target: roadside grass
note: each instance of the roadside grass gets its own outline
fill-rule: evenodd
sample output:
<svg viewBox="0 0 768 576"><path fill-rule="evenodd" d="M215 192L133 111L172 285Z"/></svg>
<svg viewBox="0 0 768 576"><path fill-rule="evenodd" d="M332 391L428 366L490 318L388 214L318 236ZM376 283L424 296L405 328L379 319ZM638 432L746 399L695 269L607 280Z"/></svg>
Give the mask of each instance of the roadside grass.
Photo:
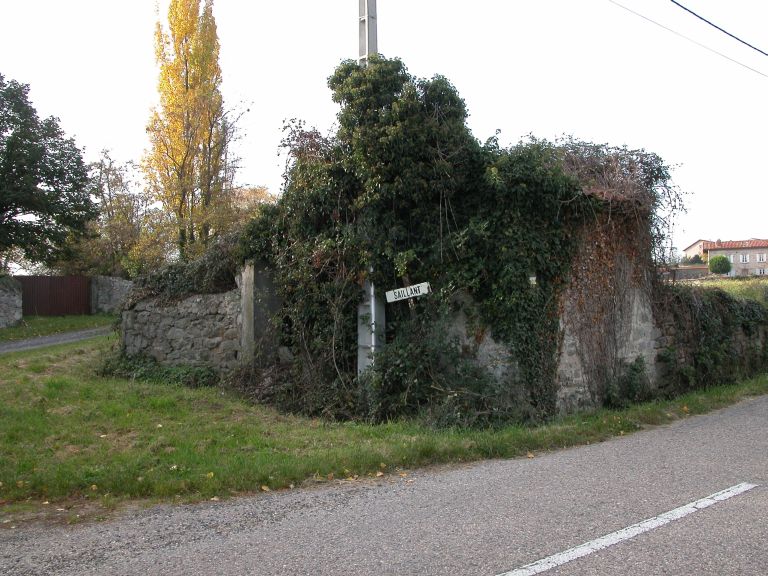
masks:
<svg viewBox="0 0 768 576"><path fill-rule="evenodd" d="M0 329L0 342L12 341L67 332L113 325L117 319L115 315L101 314L93 315L61 316L58 317L25 316L20 325Z"/></svg>
<svg viewBox="0 0 768 576"><path fill-rule="evenodd" d="M0 356L0 515L24 512L35 505L80 502L108 511L128 500L193 501L337 480L354 482L370 478L398 478L405 469L433 464L534 455L540 452L599 441L720 408L750 396L768 393L768 376L693 393L672 400L647 403L622 410L604 410L561 418L538 427L512 426L497 430L434 430L406 420L384 424L338 423L280 414L272 409L253 405L218 387L190 389L176 385L96 376L95 370L116 339L112 336L38 350Z"/></svg>
<svg viewBox="0 0 768 576"><path fill-rule="evenodd" d="M768 306L768 277L731 278L727 277L716 278L709 277L704 279L688 280L682 281L684 284L709 288L719 288L738 298L756 300L765 306Z"/></svg>

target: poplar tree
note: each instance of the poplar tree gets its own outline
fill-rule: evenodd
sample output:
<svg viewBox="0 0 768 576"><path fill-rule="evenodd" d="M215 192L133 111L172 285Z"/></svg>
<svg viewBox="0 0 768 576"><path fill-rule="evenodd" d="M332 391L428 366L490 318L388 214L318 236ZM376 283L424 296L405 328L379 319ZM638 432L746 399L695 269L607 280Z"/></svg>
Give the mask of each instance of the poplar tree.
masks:
<svg viewBox="0 0 768 576"><path fill-rule="evenodd" d="M217 207L226 202L225 196L232 190L234 163L228 156L228 146L234 136L234 123L229 122L221 93L222 74L219 64L219 44L211 0L205 0L201 10L201 0L171 0L168 12L168 26L167 31L158 20L155 37L156 57L159 68L159 106L153 110L147 129L150 140L150 149L144 158L143 167L150 190L168 213L173 215L177 229L178 256L183 260L199 254L213 237L221 232L214 224Z"/></svg>

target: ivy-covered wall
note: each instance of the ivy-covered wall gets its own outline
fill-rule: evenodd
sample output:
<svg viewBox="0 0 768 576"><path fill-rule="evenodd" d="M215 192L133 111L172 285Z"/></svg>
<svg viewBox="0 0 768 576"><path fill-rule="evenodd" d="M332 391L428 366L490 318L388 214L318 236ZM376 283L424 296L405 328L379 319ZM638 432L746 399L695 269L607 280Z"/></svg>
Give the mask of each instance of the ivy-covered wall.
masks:
<svg viewBox="0 0 768 576"><path fill-rule="evenodd" d="M297 122L286 127L287 166L284 192L276 204L263 207L237 238L238 250L217 248L199 262L171 267L137 286L148 295L172 299L188 293L230 290L233 267L247 260L265 261L274 279L279 312L272 317L272 346L279 352L260 355L239 384L254 399L291 411L334 418L379 421L412 416L436 425L485 426L544 419L564 411L605 404L620 405L690 385L699 387L724 376L710 356L733 369L724 351L727 343L706 335L712 326L730 338L747 338L742 356L755 370L764 365L760 312L734 303L689 308L665 297L666 289L657 282L655 264L661 261L669 215L680 209L680 196L670 181L668 166L653 153L567 139L553 143L532 138L504 148L495 137L481 144L466 127L467 107L449 81L439 75L429 79L412 78L401 61L375 56L365 67L351 61L342 63L328 80L335 102L339 103L338 131L328 136ZM430 296L388 306L384 345L369 371L357 375L357 312L366 279L383 291L429 281L433 290ZM669 314L688 315L693 336L669 333ZM738 321L724 319L736 309Z"/></svg>
<svg viewBox="0 0 768 576"><path fill-rule="evenodd" d="M655 307L662 335L658 357L660 392L667 394L676 394L699 388L736 381L768 370L768 308L754 300L736 298L719 289L678 285L666 286L659 292Z"/></svg>
<svg viewBox="0 0 768 576"><path fill-rule="evenodd" d="M620 251L637 253L631 272L642 279L651 274L650 264L664 231L664 214L678 202L666 165L654 153L569 140L555 143L531 139L504 149L494 137L481 145L466 127L467 106L447 79L438 76L428 79L413 78L398 59L371 58L367 66L344 61L328 80L335 101L340 104L337 133L326 136L299 123L287 126L285 142L289 155L285 189L279 201L251 222L240 239L243 258L261 258L272 264L281 298L280 342L293 356L291 368L268 374L268 391L252 376L264 399L289 410L332 417L380 420L415 415L439 424L480 425L550 417L567 403L560 395L560 358L565 335L574 334L580 343L586 319L567 293L575 274L577 290L601 295L604 321L613 323L621 311L607 308L613 297L612 284L623 268L612 264ZM429 297L388 307L385 343L371 370L359 377L356 370L357 310L367 278L383 291L429 281L434 291ZM598 371L600 384L588 386L590 401L597 402L611 390L611 378L622 371L631 347L620 339L612 344L626 349L601 358L597 351L579 347L591 382ZM590 275L573 271L582 254ZM622 290L647 289L634 278ZM603 252L586 250L600 236Z"/></svg>

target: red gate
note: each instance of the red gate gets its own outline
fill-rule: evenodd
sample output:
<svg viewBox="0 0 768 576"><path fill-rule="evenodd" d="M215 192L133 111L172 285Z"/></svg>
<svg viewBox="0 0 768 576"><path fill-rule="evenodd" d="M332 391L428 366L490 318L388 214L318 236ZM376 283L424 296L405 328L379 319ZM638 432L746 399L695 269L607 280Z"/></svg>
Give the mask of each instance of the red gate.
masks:
<svg viewBox="0 0 768 576"><path fill-rule="evenodd" d="M90 278L83 276L16 276L15 278L22 284L22 307L23 315L51 316L68 315L85 315L91 313L91 301Z"/></svg>

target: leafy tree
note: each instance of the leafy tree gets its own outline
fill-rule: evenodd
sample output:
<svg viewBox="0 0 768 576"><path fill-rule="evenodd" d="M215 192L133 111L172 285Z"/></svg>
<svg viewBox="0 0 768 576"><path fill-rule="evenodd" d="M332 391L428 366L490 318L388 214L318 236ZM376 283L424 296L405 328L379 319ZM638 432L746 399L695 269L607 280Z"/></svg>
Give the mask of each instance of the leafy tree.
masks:
<svg viewBox="0 0 768 576"><path fill-rule="evenodd" d="M0 74L0 260L7 263L9 253L16 253L31 262L50 263L63 254L70 238L84 233L87 222L95 216L96 209L88 190L88 172L79 150L72 139L65 136L56 118L52 117L41 120L28 98L29 86L12 80L7 81Z"/></svg>
<svg viewBox="0 0 768 576"><path fill-rule="evenodd" d="M145 267L141 262L151 266L163 263L173 248L173 243L164 242L154 233L157 227L150 224L147 219L156 211L152 207L153 201L141 188L136 166L132 162L120 163L113 159L108 150L103 150L99 159L89 166L91 181L91 195L95 199L99 212L97 217L88 223L86 236L73 241L71 249L65 258L56 263L56 269L62 273L75 274L99 274L128 277L134 272Z"/></svg>
<svg viewBox="0 0 768 576"><path fill-rule="evenodd" d="M731 264L728 257L721 255L711 257L708 264L710 272L714 274L728 274L731 270Z"/></svg>
<svg viewBox="0 0 768 576"><path fill-rule="evenodd" d="M696 254L688 260L688 263L694 265L698 265L703 264L703 261L700 255Z"/></svg>
<svg viewBox="0 0 768 576"><path fill-rule="evenodd" d="M222 78L219 63L219 43L212 8L213 0L205 0L201 12L199 0L171 0L168 12L168 32L158 21L156 32L156 56L160 69L158 88L161 104L152 113L147 129L151 146L143 164L150 190L174 218L177 231L178 256L183 259L201 252L211 237L223 232L215 217L216 211L226 204L226 196L231 192L236 164L228 148L235 135L236 122L225 108L220 89Z"/></svg>

